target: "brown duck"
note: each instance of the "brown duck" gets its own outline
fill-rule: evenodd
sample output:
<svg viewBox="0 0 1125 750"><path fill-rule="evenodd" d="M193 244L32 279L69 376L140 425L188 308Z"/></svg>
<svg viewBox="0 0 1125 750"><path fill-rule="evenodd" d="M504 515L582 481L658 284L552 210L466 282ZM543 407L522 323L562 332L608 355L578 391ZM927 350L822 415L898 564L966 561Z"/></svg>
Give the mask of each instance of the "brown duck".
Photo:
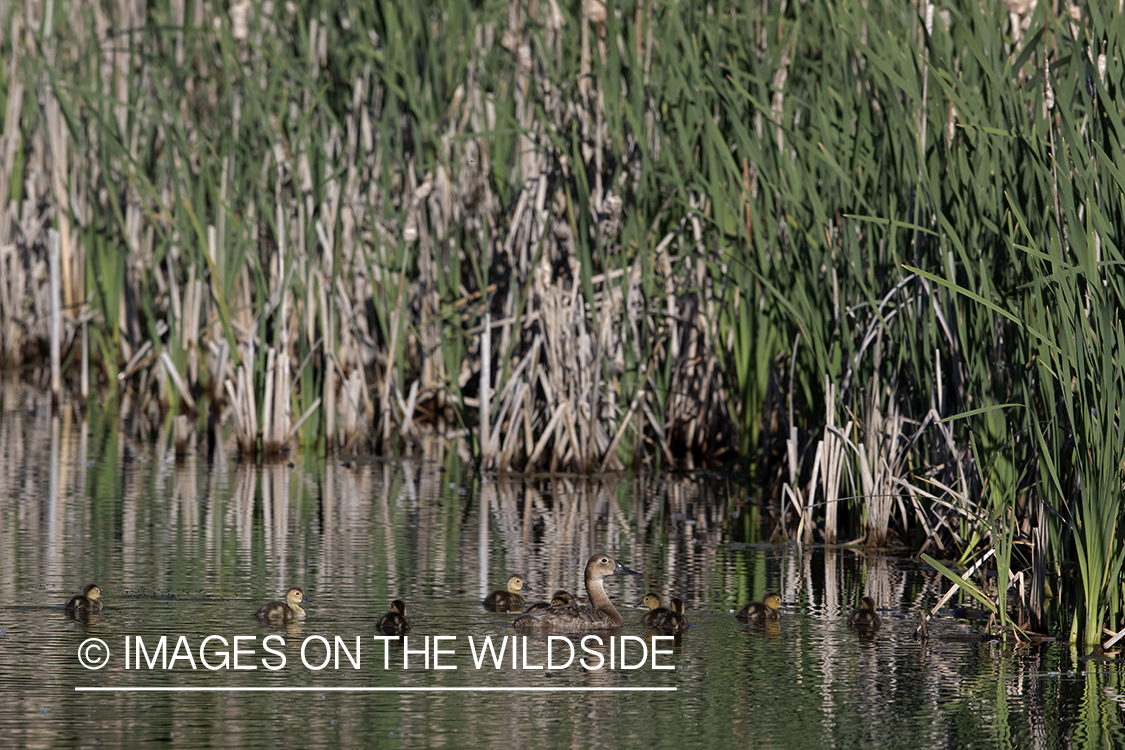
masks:
<svg viewBox="0 0 1125 750"><path fill-rule="evenodd" d="M99 599L101 594L100 587L91 583L85 587L82 594L75 595L66 602L65 609L68 615L77 618L84 618L102 611L103 605Z"/></svg>
<svg viewBox="0 0 1125 750"><path fill-rule="evenodd" d="M514 628L523 631L581 632L622 627L623 620L605 592L603 580L611 575L640 575L606 554L596 554L588 560L585 570L585 584L590 604L576 602L564 605L554 606L521 615L513 623Z"/></svg>
<svg viewBox="0 0 1125 750"><path fill-rule="evenodd" d="M285 601L272 601L262 606L255 614L258 619L268 623L283 624L305 618L306 614L299 604L311 601L304 597L302 589L294 587L287 591Z"/></svg>
<svg viewBox="0 0 1125 750"><path fill-rule="evenodd" d="M411 628L411 624L405 613L405 603L401 600L394 600L391 604L391 609L377 622L376 627L379 631L387 635L393 635L395 636L407 634Z"/></svg>
<svg viewBox="0 0 1125 750"><path fill-rule="evenodd" d="M778 621L780 617L781 597L777 592L770 592L764 596L761 602L750 602L736 615L737 619L744 622L757 621Z"/></svg>
<svg viewBox="0 0 1125 750"><path fill-rule="evenodd" d="M506 590L498 590L493 592L484 600L483 605L487 610L497 612L519 612L524 608L525 600L521 593L525 586L525 579L518 575L511 575L507 581Z"/></svg>
<svg viewBox="0 0 1125 750"><path fill-rule="evenodd" d="M688 627L684 614L684 602L678 598L673 598L670 603L670 608L661 607L661 598L656 593L649 593L644 599L644 603L651 610L643 616L642 621L645 626L662 632L666 634L678 634L684 632Z"/></svg>

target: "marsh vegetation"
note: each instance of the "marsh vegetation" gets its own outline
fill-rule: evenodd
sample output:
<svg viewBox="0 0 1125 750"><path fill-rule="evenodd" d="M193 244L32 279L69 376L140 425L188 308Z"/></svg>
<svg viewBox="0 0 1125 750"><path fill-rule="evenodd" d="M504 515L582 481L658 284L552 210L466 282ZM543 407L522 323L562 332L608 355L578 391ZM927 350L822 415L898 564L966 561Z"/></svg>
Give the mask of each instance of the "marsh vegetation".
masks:
<svg viewBox="0 0 1125 750"><path fill-rule="evenodd" d="M1066 3L682 3L527 0L508 3L214 3L162 0L146 5L47 0L20 5L0 1L0 176L0 356L65 399L104 402L128 435L188 449L200 442L258 460L296 452L399 452L426 440L461 437L479 470L592 472L744 461L764 491L779 536L805 541L898 544L965 565L989 552L1001 585L983 593L1006 622L1013 591L1016 623L1091 643L1122 627L1122 354L1123 106L1125 13Z"/></svg>

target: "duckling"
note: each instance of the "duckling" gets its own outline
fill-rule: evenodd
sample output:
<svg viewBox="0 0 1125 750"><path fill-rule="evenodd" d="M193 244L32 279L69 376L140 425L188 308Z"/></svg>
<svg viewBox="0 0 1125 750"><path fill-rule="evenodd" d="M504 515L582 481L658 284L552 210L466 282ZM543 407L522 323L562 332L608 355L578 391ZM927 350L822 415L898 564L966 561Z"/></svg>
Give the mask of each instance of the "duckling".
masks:
<svg viewBox="0 0 1125 750"><path fill-rule="evenodd" d="M861 632L868 632L873 631L879 628L881 624L881 620L875 609L875 602L873 598L869 596L864 596L861 600L859 608L850 614L847 621L849 627Z"/></svg>
<svg viewBox="0 0 1125 750"><path fill-rule="evenodd" d="M531 605L525 610L525 613L546 609L553 606L561 606L572 603L577 601L577 597L564 590L559 590L554 593L550 602L538 602Z"/></svg>
<svg viewBox="0 0 1125 750"><path fill-rule="evenodd" d="M84 589L82 594L76 595L69 599L65 606L66 613L75 618L84 618L102 611L104 605L99 599L101 594L100 587L94 584L89 584Z"/></svg>
<svg viewBox="0 0 1125 750"><path fill-rule="evenodd" d="M377 630L387 635L405 635L411 628L411 624L405 613L405 603L401 600L394 600L391 604L391 610L384 615L378 622L376 626Z"/></svg>
<svg viewBox="0 0 1125 750"><path fill-rule="evenodd" d="M762 601L749 603L736 615L737 619L744 622L757 621L778 621L780 618L781 596L774 591L765 595Z"/></svg>
<svg viewBox="0 0 1125 750"><path fill-rule="evenodd" d="M520 592L525 587L525 579L518 575L513 575L508 578L506 591L494 591L484 600L483 605L487 610L497 612L521 611L526 601Z"/></svg>
<svg viewBox="0 0 1125 750"><path fill-rule="evenodd" d="M513 627L522 631L546 631L575 633L602 629L621 628L623 619L605 592L603 579L612 575L641 575L604 553L594 555L588 560L585 570L585 584L590 604L583 604L578 602L550 607L521 615L513 623Z"/></svg>
<svg viewBox="0 0 1125 750"><path fill-rule="evenodd" d="M649 593L644 599L644 603L651 610L643 616L642 622L646 627L655 629L667 634L678 634L687 629L687 622L683 615L684 609L684 602L678 598L672 598L669 608L662 607L660 597L654 593Z"/></svg>
<svg viewBox="0 0 1125 750"><path fill-rule="evenodd" d="M295 620L304 619L307 614L298 604L310 602L304 595L302 590L294 587L287 591L285 601L272 601L264 605L256 612L255 616L264 622L285 624Z"/></svg>

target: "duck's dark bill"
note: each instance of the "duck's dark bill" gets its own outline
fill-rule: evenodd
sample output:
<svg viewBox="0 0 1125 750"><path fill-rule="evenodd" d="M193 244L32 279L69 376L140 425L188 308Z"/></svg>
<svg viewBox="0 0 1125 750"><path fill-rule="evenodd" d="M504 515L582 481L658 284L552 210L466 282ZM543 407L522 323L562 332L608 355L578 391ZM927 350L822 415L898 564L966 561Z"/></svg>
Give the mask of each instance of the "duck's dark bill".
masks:
<svg viewBox="0 0 1125 750"><path fill-rule="evenodd" d="M630 574L631 575L642 575L642 573L630 569L618 562L613 572L614 575Z"/></svg>

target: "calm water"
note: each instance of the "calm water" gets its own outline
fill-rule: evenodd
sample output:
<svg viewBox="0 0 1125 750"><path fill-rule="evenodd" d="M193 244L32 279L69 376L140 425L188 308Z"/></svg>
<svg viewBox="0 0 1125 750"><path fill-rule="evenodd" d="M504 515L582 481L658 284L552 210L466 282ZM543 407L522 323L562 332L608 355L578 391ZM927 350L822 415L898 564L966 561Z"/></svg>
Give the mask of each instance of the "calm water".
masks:
<svg viewBox="0 0 1125 750"><path fill-rule="evenodd" d="M934 640L923 646L911 638L920 605L937 601L945 586L914 562L846 549L801 548L758 543L756 513L743 487L717 476L476 482L468 478L458 457L434 447L431 460L333 462L259 468L166 455L63 419L54 421L7 399L0 427L0 729L3 747L130 745L158 741L179 745L465 747L516 744L538 747L708 747L737 741L751 747L1093 747L1125 744L1120 712L1125 689L1115 662L1081 661L1063 644L1026 648ZM648 590L685 599L692 628L657 661L672 670L604 668L513 669L509 660L476 668L468 639L513 637L509 617L484 611L479 602L512 572L521 572L544 598L560 586L578 592L585 558L605 549L645 575L608 579L607 589L626 617L620 636L645 637L637 604ZM390 649L388 670L373 626L392 598L404 598L414 625L411 647L420 649L426 636L448 636L438 670L416 653L403 670L401 646ZM336 692L327 687L676 687L676 692ZM299 585L312 600L307 620L288 628L263 628L251 616L255 608ZM769 590L781 591L786 609L777 629L742 625L731 612ZM90 581L101 585L107 610L93 623L69 621L61 604ZM877 598L885 626L866 642L846 628L843 617L865 592ZM125 639L154 655L160 636L167 636L168 669L125 663ZM278 688L265 692L75 692L87 687ZM109 648L109 665L92 672L79 664L79 645L93 637ZM203 656L215 666L242 636L240 664L258 669L205 669L199 648L211 636ZM361 665L356 669L344 654L321 670L304 665L318 666L338 636ZM967 631L969 624L944 616L931 625L935 635ZM527 643L528 664L544 663L547 640L533 637ZM644 640L631 640L626 654L636 664Z"/></svg>

